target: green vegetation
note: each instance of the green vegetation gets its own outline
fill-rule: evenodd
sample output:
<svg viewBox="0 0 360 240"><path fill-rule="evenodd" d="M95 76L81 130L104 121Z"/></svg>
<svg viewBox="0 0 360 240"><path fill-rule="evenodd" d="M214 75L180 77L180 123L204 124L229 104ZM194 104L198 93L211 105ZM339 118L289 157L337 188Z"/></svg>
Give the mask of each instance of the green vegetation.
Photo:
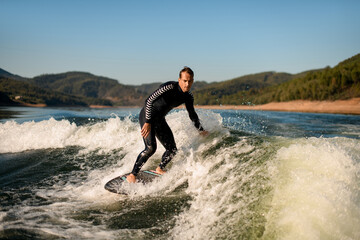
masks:
<svg viewBox="0 0 360 240"><path fill-rule="evenodd" d="M246 104L249 98L249 95L253 95L257 93L259 89L263 89L267 87L276 85L285 82L300 76L303 74L293 75L287 73L265 72L245 76L222 82L210 84L201 89L194 91L194 96L197 104L206 105L214 105L225 104L229 105Z"/></svg>
<svg viewBox="0 0 360 240"><path fill-rule="evenodd" d="M7 105L17 105L22 103L35 104L45 104L49 106L87 106L91 104L111 105L110 101L106 100L90 98L85 98L79 97L57 92L44 89L37 87L25 82L6 78L0 78L0 90L1 94L6 101Z"/></svg>
<svg viewBox="0 0 360 240"><path fill-rule="evenodd" d="M301 99L306 100L333 100L360 97L360 54L359 54L340 63L333 68L327 67L323 69L313 70L297 74L266 72L244 76L221 82L210 83L195 81L192 89L196 104L205 105L235 105L262 104L275 101L288 101ZM82 72L70 72L58 74L48 74L29 79L15 75L0 69L0 104L7 105L14 104L15 96L22 96L17 101L28 103L41 103L49 105L76 105L85 106L92 105L139 106L143 105L145 98L155 90L161 83L144 84L139 86L124 85L115 80Z"/></svg>
<svg viewBox="0 0 360 240"><path fill-rule="evenodd" d="M356 97L360 97L360 54L359 54L351 58L340 63L333 68L328 67L320 71L310 72L303 77L291 80L280 85L257 91L257 94L252 95L248 95L249 99L255 103L265 103L275 101L288 101L301 99L304 100L331 100L348 99Z"/></svg>
<svg viewBox="0 0 360 240"><path fill-rule="evenodd" d="M9 96L6 94L0 91L0 106L8 106L17 105L17 103L11 100Z"/></svg>
<svg viewBox="0 0 360 240"><path fill-rule="evenodd" d="M223 82L216 85L209 85L207 88L194 92L195 99L197 104L206 105L217 105L221 104L228 105L237 105L260 104L276 101L307 100L330 100L347 99L356 97L360 97L360 54L355 56L340 63L333 68L328 67L324 69L310 71L295 75L280 73L266 73L251 75L228 81ZM271 79L270 83L267 79Z"/></svg>
<svg viewBox="0 0 360 240"><path fill-rule="evenodd" d="M143 103L144 95L142 92L138 91L133 87L124 85L115 80L104 77L95 76L89 73L81 72L66 72L68 73L42 75L28 80L29 83L45 89L49 89L67 94L89 98L106 99L116 105L135 105Z"/></svg>

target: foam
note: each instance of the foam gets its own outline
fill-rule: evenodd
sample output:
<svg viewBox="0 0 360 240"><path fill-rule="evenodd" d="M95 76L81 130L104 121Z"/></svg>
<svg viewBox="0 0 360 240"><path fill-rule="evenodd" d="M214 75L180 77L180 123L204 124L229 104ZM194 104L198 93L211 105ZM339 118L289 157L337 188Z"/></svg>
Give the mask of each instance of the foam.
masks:
<svg viewBox="0 0 360 240"><path fill-rule="evenodd" d="M205 147L209 142L209 138L204 138L198 134L185 111L172 112L167 116L167 120L174 134L178 149L178 153L171 163L171 173L163 177L161 181L148 185L145 187L141 184L135 184L128 189L129 197L132 198L163 194L172 190L186 181L186 176L175 174L187 172L184 163L194 151L201 153L201 149ZM140 135L140 130L139 126L135 126L128 132L127 136L134 134L133 136L120 153L125 155L117 165L103 170L93 170L89 173L88 181L73 192L79 193L82 198L91 201L99 198L99 192L106 199L115 195L102 189L106 182L117 176L131 171L137 155L143 150L144 145ZM199 112L200 119L204 119L203 124L206 129L221 135L227 133L227 130L221 127L221 117L217 114L203 112ZM165 150L159 142L157 151L147 162L143 167L143 169L155 168L159 162L163 153ZM175 166L181 166L180 169Z"/></svg>
<svg viewBox="0 0 360 240"><path fill-rule="evenodd" d="M253 136L226 140L227 137L234 138L222 124L222 119L219 114L199 110L198 114L205 128L210 131L210 136L204 138L198 134L188 116L186 111L174 111L166 117L173 132L179 151L170 165L169 172L151 185L133 184L129 190L128 200L140 200L147 197L158 197L171 195L177 188L187 182L185 193L190 196L189 205L178 213L168 234L170 239L248 239L261 237L279 239L322 239L326 238L347 239L359 239L360 211L359 169L360 150L358 150L358 140L341 138L325 139L320 138L300 139L271 138L270 142L263 138L259 141ZM108 180L130 171L138 154L144 147L140 134L139 124L127 118L123 120L115 116L105 121L79 126L67 120L58 121L51 118L40 122L27 122L20 124L10 121L0 125L0 152L19 152L33 149L60 148L79 145L82 149L76 157L83 161L92 154L110 153L112 159L118 159L114 165L101 168L81 168L81 173L87 177L80 179L76 176L68 176L65 181L57 182L49 188L36 189L36 196L46 199L60 199L46 206L28 207L26 203L5 214L0 214L0 219L12 214L22 217L9 223L7 227L15 227L20 221L24 228L39 228L43 231L65 238L94 239L113 239L119 236L142 236L144 230L109 230L103 224L95 225L70 218L72 210L93 209L103 209L110 204L123 201L124 197L107 192L103 187ZM158 150L143 168L148 169L158 165L164 148L158 143ZM42 224L36 219L45 214L56 224ZM42 214L35 211L46 212Z"/></svg>
<svg viewBox="0 0 360 240"><path fill-rule="evenodd" d="M122 120L116 116L105 121L79 126L66 120L58 121L52 118L39 122L26 122L21 124L11 121L2 125L1 137L8 135L13 136L0 144L0 152L18 152L32 149L55 148L61 148L69 146L79 146L83 148L78 154L79 161L86 161L87 155L107 153L113 158L120 157L116 164L106 168L89 170L83 169L88 177L80 183L77 176L69 176L68 182L56 182L52 189L40 190L39 194L61 198L65 197L82 201L102 204L102 202L119 198L103 189L106 182L117 176L130 172L137 156L144 148L139 125L128 118ZM186 111L177 111L169 114L166 118L174 133L179 152L171 164L181 164L191 152L200 150L207 144L209 140L200 136L190 120ZM165 191L171 191L175 185L168 184L180 176L169 174L173 177L154 185L145 187L141 184L136 184L129 192L131 197L141 197L149 195L156 195ZM210 131L221 135L228 131L221 127L222 120L220 115L205 111L198 111L199 115L205 128ZM152 168L158 164L164 149L162 145L158 143L158 150L145 165L144 169ZM177 182L180 186L187 179Z"/></svg>
<svg viewBox="0 0 360 240"><path fill-rule="evenodd" d="M359 198L360 194L359 183L359 156L356 149L357 140L351 140L342 138L326 139L310 138L295 142L279 150L270 170L272 174L272 182L274 189L271 208L267 216L268 222L265 236L275 236L279 239L360 239L360 213ZM352 151L344 151L345 148L352 149Z"/></svg>
<svg viewBox="0 0 360 240"><path fill-rule="evenodd" d="M20 124L9 122L2 126L8 134L14 134L14 138L9 140L6 146L10 146L9 142L13 143L12 152L22 151L30 149L55 148L70 146L80 146L84 149L79 152L77 157L78 161L86 161L86 157L94 153L109 152L114 157L122 155L116 164L105 168L93 169L82 167L79 174L85 174L87 179L79 178L77 174L73 176L66 176L65 181L57 181L64 178L59 175L54 177L55 181L51 187L36 189L36 197L43 199L49 199L52 203L38 207L30 206L25 202L15 209L9 209L6 215L16 214L19 218L7 222L7 229L15 228L17 224L21 223L21 228L33 231L41 231L40 235L48 234L63 238L94 239L113 239L119 236L143 236L141 231L133 231L128 229L111 231L101 224L97 225L77 220L72 217L74 209L81 212L85 209L102 209L109 204L124 200L124 196L116 195L104 190L105 183L112 178L131 170L137 155L144 147L140 134L138 123L131 122L129 119L121 120L115 117L102 122L80 126L65 120L58 121L51 119L36 123L30 122ZM152 196L160 196L170 193L192 176L193 170L189 172L187 168L193 165L193 158L198 158L201 153L200 150L217 140L200 136L194 128L185 111L179 111L170 114L167 119L174 133L180 153L173 160L171 169L167 175L163 176L161 180L145 187L141 184L133 184L129 190L129 195L126 199L137 199ZM210 130L219 135L227 134L227 130L221 127L221 117L217 114L211 114L204 112L199 116L210 114L203 123L206 129ZM158 152L147 162L144 168L158 164L164 148L159 144ZM19 144L15 139L21 135L29 136L33 134L33 142L28 142L22 139ZM8 148L1 144L2 151ZM46 217L46 222L40 222ZM56 134L61 130L62 134ZM117 152L112 152L115 148Z"/></svg>
<svg viewBox="0 0 360 240"><path fill-rule="evenodd" d="M190 208L178 215L175 227L171 230L171 234L174 239L198 239L237 238L241 232L245 232L246 226L253 223L245 219L250 219L255 214L251 209L250 205L257 201L259 195L255 193L261 189L264 182L254 179L263 174L263 167L257 164L255 156L259 155L261 151L255 150L253 145L252 147L245 138L232 146L220 148L214 155L203 158L195 154L190 157L184 166L188 171L187 177L189 186L185 191L193 197ZM248 162L242 162L236 155L249 154L254 151L253 156ZM247 184L253 184L254 192L240 189ZM237 226L244 219L244 224Z"/></svg>
<svg viewBox="0 0 360 240"><path fill-rule="evenodd" d="M109 151L114 149L125 148L138 143L142 146L142 142L138 123L131 121L128 116L123 120L116 116L104 121L82 126L78 126L68 120L56 120L52 118L38 122L33 121L21 123L13 121L9 121L0 124L0 153L11 153L31 150L53 148L62 148L70 146L79 146L84 148L89 151L99 149L103 151ZM197 135L197 131L194 131L194 128L185 111L177 111L166 116L173 131L180 134L174 134L177 141L186 142L189 137L193 137ZM208 114L203 111L203 117L207 119L206 124L207 129L212 130L221 123L221 117L216 114Z"/></svg>
<svg viewBox="0 0 360 240"><path fill-rule="evenodd" d="M131 122L129 117L122 121L118 117L114 117L103 122L99 122L91 125L79 126L66 120L62 120L58 121L53 118L39 122L25 122L21 124L11 121L6 122L0 125L0 153L19 152L29 150L53 148L62 148L70 146L79 146L88 149L89 151L97 149L109 150L127 146L132 143L139 134L135 135L134 129L138 126L136 123Z"/></svg>

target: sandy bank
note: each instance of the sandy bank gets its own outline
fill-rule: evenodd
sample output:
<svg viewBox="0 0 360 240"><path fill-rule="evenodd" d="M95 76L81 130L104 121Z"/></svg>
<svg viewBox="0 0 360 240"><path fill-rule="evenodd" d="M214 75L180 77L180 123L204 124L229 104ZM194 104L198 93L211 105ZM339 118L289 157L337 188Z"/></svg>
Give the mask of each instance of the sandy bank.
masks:
<svg viewBox="0 0 360 240"><path fill-rule="evenodd" d="M98 105L91 105L88 107L93 108L101 109L104 108L114 108L112 106Z"/></svg>
<svg viewBox="0 0 360 240"><path fill-rule="evenodd" d="M302 112L323 113L351 114L360 115L360 98L354 98L349 100L325 101L313 101L299 100L287 102L274 102L262 105L249 106L241 105L234 105L200 106L196 106L196 108L209 109L222 109L245 110L252 110L275 111Z"/></svg>
<svg viewBox="0 0 360 240"><path fill-rule="evenodd" d="M221 109L244 110L276 111L299 112L326 113L345 114L349 114L360 115L360 98L355 98L348 100L326 101L311 101L299 100L287 102L274 102L266 104L249 106L245 105L198 105L194 108L205 109ZM120 106L112 107L114 106L91 105L90 108L141 108L138 106ZM24 103L20 106L39 107L48 107L44 104L24 104ZM183 108L184 106L178 107Z"/></svg>
<svg viewBox="0 0 360 240"><path fill-rule="evenodd" d="M23 103L21 103L20 106L31 107L47 107L47 105L45 104L39 104L41 103L37 104Z"/></svg>

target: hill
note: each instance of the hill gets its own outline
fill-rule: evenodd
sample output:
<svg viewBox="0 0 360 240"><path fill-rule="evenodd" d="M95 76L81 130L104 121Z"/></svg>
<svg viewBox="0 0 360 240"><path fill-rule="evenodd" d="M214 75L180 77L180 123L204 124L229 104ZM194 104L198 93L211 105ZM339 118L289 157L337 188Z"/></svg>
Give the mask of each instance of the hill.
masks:
<svg viewBox="0 0 360 240"><path fill-rule="evenodd" d="M87 98L74 96L41 88L38 87L23 81L0 77L0 105L10 105L33 104L44 104L48 106L88 106L92 104L107 105L111 105L110 101L92 98Z"/></svg>
<svg viewBox="0 0 360 240"><path fill-rule="evenodd" d="M243 105L262 104L272 102L276 102L298 100L344 100L346 99L360 97L360 54L358 54L340 63L333 68L327 67L323 69L312 70L293 75L286 73L282 73L268 72L250 75L214 84L209 85L203 89L194 92L196 104L205 105Z"/></svg>
<svg viewBox="0 0 360 240"><path fill-rule="evenodd" d="M162 83L160 82L156 82L154 83L145 84L137 85L130 85L131 88L132 86L135 90L136 91L141 93L145 96L143 97L147 96L156 90Z"/></svg>
<svg viewBox="0 0 360 240"><path fill-rule="evenodd" d="M66 72L68 73L54 74L48 74L39 76L32 79L28 79L28 82L39 87L77 96L97 98L110 100L114 105L121 106L139 106L143 105L145 98L159 87L163 83L157 82L158 83L143 84L138 86L134 85L123 85L116 80L91 74L84 72ZM208 84L205 82L194 82L193 90L201 89Z"/></svg>
<svg viewBox="0 0 360 240"><path fill-rule="evenodd" d="M121 84L116 80L104 77L94 75L90 73L82 72L65 72L67 73L53 74L46 74L29 79L25 79L24 81L32 85L40 88L63 93L80 97L102 99L111 101L112 105L119 106L141 106L148 95L157 89L162 83L158 82L158 83L143 84L138 86L134 85L125 85ZM194 90L202 88L208 84L202 81L196 81L193 86Z"/></svg>
<svg viewBox="0 0 360 240"><path fill-rule="evenodd" d="M296 100L343 100L353 98L360 97L360 53L340 63L333 68L327 67L324 69L317 71L313 71L307 72L305 76L292 79L279 85L263 89L260 89L252 94L248 92L247 96L249 100L254 103L261 103L276 102Z"/></svg>
<svg viewBox="0 0 360 240"><path fill-rule="evenodd" d="M194 96L196 100L196 104L205 105L227 104L232 105L241 104L248 101L245 98L248 93L252 94L258 91L267 87L277 85L295 78L304 75L304 73L293 75L288 73L266 72L254 74L244 76L221 82L210 84L200 89L194 91Z"/></svg>
<svg viewBox="0 0 360 240"><path fill-rule="evenodd" d="M155 82L157 83L143 84L138 86L134 85L131 87L135 88L135 90L144 94L144 98L148 96L156 90L163 83L159 82ZM192 87L192 91L195 91L200 90L204 88L209 85L207 82L203 81L195 81Z"/></svg>
<svg viewBox="0 0 360 240"><path fill-rule="evenodd" d="M201 81L195 81L192 89L195 99L195 104L206 105L235 105L260 104L277 101L306 100L334 100L360 97L360 54L359 54L340 63L333 68L327 67L323 69L311 70L297 74L266 72L248 75L220 82L208 83ZM155 83L139 85L123 85L116 80L83 72L69 72L57 74L46 74L32 78L23 78L0 69L0 76L3 82L7 81L8 87L2 84L2 92L1 99L14 100L14 96L24 96L23 101L42 102L67 105L72 103L89 105L94 104L122 106L139 106L143 105L145 98L155 90L162 83ZM23 91L19 94L19 89L24 89L21 84L33 90L28 95ZM18 81L11 83L10 79Z"/></svg>
<svg viewBox="0 0 360 240"><path fill-rule="evenodd" d="M68 73L54 74L48 74L39 76L28 80L28 82L41 88L54 90L55 91L77 96L95 98L110 100L114 105L137 105L143 102L144 96L142 92L136 90L134 87L121 84L116 80L91 74L84 72L66 72Z"/></svg>
<svg viewBox="0 0 360 240"><path fill-rule="evenodd" d="M26 78L16 75L6 71L5 70L0 68L0 77L12 79L18 80L22 80L22 81L26 80Z"/></svg>

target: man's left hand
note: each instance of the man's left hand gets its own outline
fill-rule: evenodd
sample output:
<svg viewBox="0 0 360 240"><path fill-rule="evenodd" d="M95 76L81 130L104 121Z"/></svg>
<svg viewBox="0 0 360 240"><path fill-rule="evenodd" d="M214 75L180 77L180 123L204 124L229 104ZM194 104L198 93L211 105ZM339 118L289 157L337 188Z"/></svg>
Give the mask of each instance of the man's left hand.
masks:
<svg viewBox="0 0 360 240"><path fill-rule="evenodd" d="M206 136L210 133L207 131L200 131L200 135L205 137Z"/></svg>

